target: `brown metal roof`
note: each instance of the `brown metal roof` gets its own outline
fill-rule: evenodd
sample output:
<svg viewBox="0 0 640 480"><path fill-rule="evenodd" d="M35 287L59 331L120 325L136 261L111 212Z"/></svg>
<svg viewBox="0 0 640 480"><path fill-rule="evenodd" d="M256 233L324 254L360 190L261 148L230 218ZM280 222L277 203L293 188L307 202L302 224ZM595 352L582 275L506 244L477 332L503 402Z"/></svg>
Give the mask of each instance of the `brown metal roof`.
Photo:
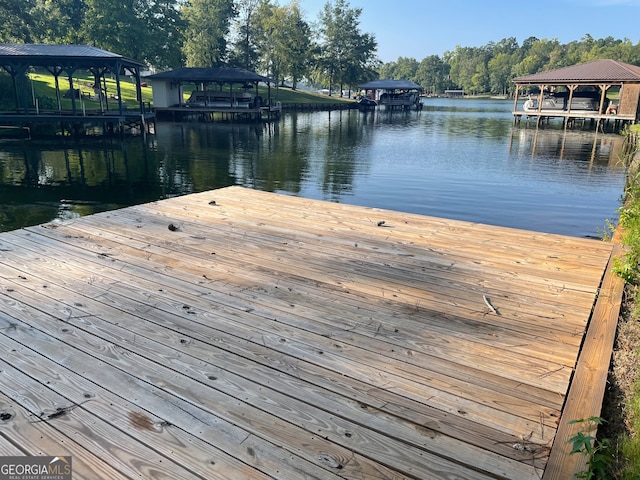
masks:
<svg viewBox="0 0 640 480"><path fill-rule="evenodd" d="M515 78L513 81L518 84L566 83L599 83L603 82L608 83L631 83L640 82L640 67L609 59L603 59L548 71L526 76Z"/></svg>

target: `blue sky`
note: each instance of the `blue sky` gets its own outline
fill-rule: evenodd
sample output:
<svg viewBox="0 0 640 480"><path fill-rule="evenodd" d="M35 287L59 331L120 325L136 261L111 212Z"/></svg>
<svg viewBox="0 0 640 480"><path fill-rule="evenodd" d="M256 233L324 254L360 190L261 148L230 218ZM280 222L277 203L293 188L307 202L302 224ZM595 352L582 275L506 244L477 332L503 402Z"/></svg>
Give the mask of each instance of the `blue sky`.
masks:
<svg viewBox="0 0 640 480"><path fill-rule="evenodd" d="M399 56L412 57L420 60L429 55L441 55L446 51L454 50L456 46L480 46L512 36L521 44L524 39L533 36L539 38L556 39L562 43L566 43L583 38L586 33L597 39L609 36L621 39L628 38L635 46L640 40L640 0L544 0L528 2L505 2L409 0L349 0L351 8L362 8L360 31L375 34L378 44L378 56L383 62L395 61ZM315 21L327 0L299 0L299 4L309 21ZM287 0L281 0L279 4L287 4Z"/></svg>

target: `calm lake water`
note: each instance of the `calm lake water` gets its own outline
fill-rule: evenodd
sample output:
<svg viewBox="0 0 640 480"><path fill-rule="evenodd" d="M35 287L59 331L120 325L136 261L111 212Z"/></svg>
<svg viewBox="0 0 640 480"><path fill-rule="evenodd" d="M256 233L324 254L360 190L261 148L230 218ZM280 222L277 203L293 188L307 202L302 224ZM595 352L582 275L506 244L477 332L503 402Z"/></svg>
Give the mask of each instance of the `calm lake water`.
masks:
<svg viewBox="0 0 640 480"><path fill-rule="evenodd" d="M158 123L156 135L120 140L89 139L78 142L0 141L0 231L127 206L183 194L236 185L312 198L575 236L597 236L602 233L607 219L615 219L625 181L625 171L618 159L623 137L615 135L594 134L592 130L563 132L560 122L536 131L534 123L513 128L512 101L492 100L427 99L421 112L375 112L343 111L284 114L280 122L269 125L218 123Z"/></svg>

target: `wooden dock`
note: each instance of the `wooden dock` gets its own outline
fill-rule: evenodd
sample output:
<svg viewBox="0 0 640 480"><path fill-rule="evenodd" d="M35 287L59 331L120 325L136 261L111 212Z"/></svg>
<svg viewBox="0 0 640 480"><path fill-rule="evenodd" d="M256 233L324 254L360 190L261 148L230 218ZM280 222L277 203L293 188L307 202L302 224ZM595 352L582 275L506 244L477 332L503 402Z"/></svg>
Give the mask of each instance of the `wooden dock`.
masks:
<svg viewBox="0 0 640 480"><path fill-rule="evenodd" d="M561 118L565 128L579 128L584 129L588 125L596 131L619 132L627 125L634 123L634 117L627 115L613 115L601 114L596 112L574 111L569 112L565 111L548 111L542 110L538 112L526 112L523 110L515 110L511 112L514 116L514 125L520 125L524 116L526 124L530 119L534 119L536 128L550 121L549 120L556 118Z"/></svg>
<svg viewBox="0 0 640 480"><path fill-rule="evenodd" d="M208 106L188 106L158 107L154 108L155 113L160 119L176 121L202 121L206 122L221 121L270 121L280 118L282 107L279 103L278 105L255 108L224 107L218 106L214 107Z"/></svg>
<svg viewBox="0 0 640 480"><path fill-rule="evenodd" d="M608 366L607 350L619 284L605 273L614 247L603 242L304 199L234 187L226 188L0 234L0 455L72 455L75 479L435 479L560 479L581 460L567 455L568 421L599 408L598 388Z"/></svg>
<svg viewBox="0 0 640 480"><path fill-rule="evenodd" d="M13 112L0 112L0 126L12 126L26 131L29 138L34 131L36 135L42 135L42 127L46 125L51 132L63 134L78 134L85 135L99 128L102 134L107 135L115 133L129 134L133 132L138 132L142 134L150 133L155 127L155 113L148 111L142 112L134 110L126 110L122 112L115 110L101 112L101 111L92 110L74 113L67 111L58 112L54 111L31 111L27 113Z"/></svg>

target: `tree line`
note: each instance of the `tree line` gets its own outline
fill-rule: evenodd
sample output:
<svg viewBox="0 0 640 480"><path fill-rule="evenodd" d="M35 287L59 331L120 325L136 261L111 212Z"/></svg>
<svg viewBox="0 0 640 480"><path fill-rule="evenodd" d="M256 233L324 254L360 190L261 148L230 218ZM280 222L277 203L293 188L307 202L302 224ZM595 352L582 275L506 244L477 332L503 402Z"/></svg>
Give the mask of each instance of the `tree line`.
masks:
<svg viewBox="0 0 640 480"><path fill-rule="evenodd" d="M480 47L464 47L458 46L452 51L446 51L442 57L435 55L426 57L420 61L413 58L401 57L396 61L383 64L378 71L381 78L405 78L413 81L424 87L427 93L438 94L448 89L461 89L470 94L482 94L511 95L515 87L511 79L531 74L600 59L611 59L634 65L640 65L640 41L635 45L628 39L616 39L610 36L603 39L595 39L587 33L581 40L563 44L554 39L526 38L520 46L514 37L505 38L496 43L492 42Z"/></svg>
<svg viewBox="0 0 640 480"><path fill-rule="evenodd" d="M351 7L347 0L328 0L315 22L307 21L296 0L282 6L271 0L0 0L0 43L88 44L143 62L157 70L186 66L199 67L234 66L265 74L280 84L287 80L295 88L301 78L333 89L350 87L376 78L379 63L376 57L377 43L374 35L360 30L361 9Z"/></svg>
<svg viewBox="0 0 640 480"><path fill-rule="evenodd" d="M375 34L362 32L360 26L361 9L351 7L348 0L328 0L314 21L308 20L295 0L283 5L274 0L0 0L0 43L89 44L143 62L157 70L187 66L201 67L234 66L262 73L282 85L285 81L295 88L301 80L311 85L339 90L355 87L375 78L408 79L420 84L428 93L439 94L448 89L461 89L470 94L490 93L507 95L513 92L512 78L602 58L609 58L640 66L640 42L635 45L628 39L595 39L588 34L578 41L562 44L555 39L526 38L520 45L513 36L478 47L457 47L441 56L431 55L421 60L405 57L383 64L376 58L377 44Z"/></svg>

